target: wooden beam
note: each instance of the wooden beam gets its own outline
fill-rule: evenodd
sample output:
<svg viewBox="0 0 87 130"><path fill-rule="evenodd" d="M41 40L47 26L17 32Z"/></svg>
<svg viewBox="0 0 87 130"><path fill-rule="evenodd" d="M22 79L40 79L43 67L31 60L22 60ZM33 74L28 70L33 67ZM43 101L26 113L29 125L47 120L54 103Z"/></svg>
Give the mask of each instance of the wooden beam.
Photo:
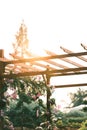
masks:
<svg viewBox="0 0 87 130"><path fill-rule="evenodd" d="M62 58L62 60L68 63L78 67L82 67L84 66L80 64L69 59Z"/></svg>
<svg viewBox="0 0 87 130"><path fill-rule="evenodd" d="M55 67L66 68L64 69L68 68L70 68L62 64L60 64L54 61L50 60L45 60L45 62L50 63L52 65L57 66Z"/></svg>
<svg viewBox="0 0 87 130"><path fill-rule="evenodd" d="M49 70L48 72L46 71L34 71L21 73L15 74L6 74L0 75L0 77L7 78L17 77L22 76L32 76L37 75L50 74L48 75L53 74L59 74L57 73L61 74L59 73L65 73L75 71L76 72L80 71L84 72L87 71L87 67L81 67L77 68L73 68L65 69L61 69Z"/></svg>
<svg viewBox="0 0 87 130"><path fill-rule="evenodd" d="M37 62L33 62L30 64L42 67L46 69L48 68L48 65L42 64ZM49 66L49 69L55 69L55 67L53 67Z"/></svg>
<svg viewBox="0 0 87 130"><path fill-rule="evenodd" d="M72 72L66 73L62 73L58 74L60 73L56 74L50 74L51 77L59 76L63 76L76 75L80 75L87 74L87 70L86 72L82 71L84 72Z"/></svg>
<svg viewBox="0 0 87 130"><path fill-rule="evenodd" d="M58 59L70 57L74 57L78 56L87 55L87 52L81 52L77 53L72 53L68 54L56 55L52 56L38 57L25 59L16 60L12 60L2 61L6 64L11 64L20 63L29 62L40 61L44 60L42 61L52 59Z"/></svg>
<svg viewBox="0 0 87 130"><path fill-rule="evenodd" d="M87 50L87 46L82 43L81 42L81 46L86 50Z"/></svg>
<svg viewBox="0 0 87 130"><path fill-rule="evenodd" d="M75 66L79 67L83 67L83 65L77 63L69 59L64 58L60 59L62 60ZM57 54L50 51L45 50L47 54L48 54L52 56L53 55L57 55ZM69 68L68 66L67 68Z"/></svg>
<svg viewBox="0 0 87 130"><path fill-rule="evenodd" d="M59 47L65 52L69 54L70 53L74 53L74 52L65 48L61 46ZM86 62L87 62L87 58L86 58L82 56L75 56L78 58Z"/></svg>
<svg viewBox="0 0 87 130"><path fill-rule="evenodd" d="M87 83L82 83L78 84L71 84L61 85L53 86L56 88L64 88L67 87L65 88L70 87L76 87L87 86Z"/></svg>

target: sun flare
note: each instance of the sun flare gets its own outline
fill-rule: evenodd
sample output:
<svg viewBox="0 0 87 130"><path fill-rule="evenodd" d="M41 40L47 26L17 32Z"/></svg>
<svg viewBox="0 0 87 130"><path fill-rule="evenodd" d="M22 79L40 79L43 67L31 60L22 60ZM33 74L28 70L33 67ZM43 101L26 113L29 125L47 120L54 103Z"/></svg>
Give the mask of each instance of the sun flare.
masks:
<svg viewBox="0 0 87 130"><path fill-rule="evenodd" d="M33 49L33 46L30 50L32 54L36 57L37 56L44 56L45 54L45 53L44 49L37 46L36 48L36 45Z"/></svg>

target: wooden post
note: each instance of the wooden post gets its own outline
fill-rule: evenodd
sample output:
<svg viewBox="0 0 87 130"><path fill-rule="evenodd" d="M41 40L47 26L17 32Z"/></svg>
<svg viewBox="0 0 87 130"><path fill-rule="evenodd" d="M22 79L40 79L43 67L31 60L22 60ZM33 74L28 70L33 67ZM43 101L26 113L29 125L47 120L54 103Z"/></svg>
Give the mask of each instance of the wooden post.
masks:
<svg viewBox="0 0 87 130"><path fill-rule="evenodd" d="M2 100L4 95L2 91L3 84L3 80L1 76L0 78L0 100ZM3 125L4 127L3 121L1 117L2 117L2 113L3 111L1 107L0 110L0 130L3 130ZM1 62L0 60L0 75L3 75L5 67L4 69L4 66L3 62ZM1 49L0 52L0 58L4 58L4 50Z"/></svg>
<svg viewBox="0 0 87 130"><path fill-rule="evenodd" d="M50 101L51 92L50 91L50 77L47 73L46 77L47 83L47 119L50 123L51 121L51 114ZM49 71L49 69L46 70Z"/></svg>

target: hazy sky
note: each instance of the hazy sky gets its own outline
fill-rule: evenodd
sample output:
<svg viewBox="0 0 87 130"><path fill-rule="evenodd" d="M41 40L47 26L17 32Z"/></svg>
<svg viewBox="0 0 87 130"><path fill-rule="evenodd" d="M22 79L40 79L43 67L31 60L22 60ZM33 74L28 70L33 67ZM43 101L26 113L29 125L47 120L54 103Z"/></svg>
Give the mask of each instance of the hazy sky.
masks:
<svg viewBox="0 0 87 130"><path fill-rule="evenodd" d="M86 44L87 44L87 1L85 0L6 0L0 0L0 48L6 48L6 50L9 49L14 41L14 36L18 30L22 20L24 19L25 23L28 28L29 40L30 46L33 46L33 48L47 48L52 49L57 51L60 45L62 45L67 48L78 51L81 49L80 44L82 42Z"/></svg>
<svg viewBox="0 0 87 130"><path fill-rule="evenodd" d="M0 49L5 49L5 53L10 52L10 48L12 48L12 44L14 41L14 36L18 30L20 25L23 19L28 29L28 36L30 48L33 48L34 51L39 49L38 53L42 48L46 49L46 48L52 51L55 51L59 53L59 49L60 45L72 50L73 51L84 51L82 47L80 45L81 42L87 45L87 0L0 0Z"/></svg>

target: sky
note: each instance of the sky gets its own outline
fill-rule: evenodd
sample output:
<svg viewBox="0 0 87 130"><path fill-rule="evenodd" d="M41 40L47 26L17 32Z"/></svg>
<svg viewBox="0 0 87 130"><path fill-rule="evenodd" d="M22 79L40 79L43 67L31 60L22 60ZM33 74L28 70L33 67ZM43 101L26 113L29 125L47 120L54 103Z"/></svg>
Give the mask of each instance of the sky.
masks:
<svg viewBox="0 0 87 130"><path fill-rule="evenodd" d="M6 56L12 51L12 43L14 43L15 39L15 35L18 30L20 25L23 19L28 29L28 33L29 45L30 49L36 53L37 53L41 54L42 50L43 49L47 49L55 52L60 53L60 46L66 47L66 48L77 52L84 51L80 44L83 43L87 46L87 0L0 0L0 49L4 49L5 53L5 57ZM67 92L63 94L63 92L64 91L58 90L63 95L67 96ZM65 91L69 91L71 89L69 89Z"/></svg>
<svg viewBox="0 0 87 130"><path fill-rule="evenodd" d="M23 19L28 28L29 42L31 49L33 45L33 49L44 48L48 48L53 50L58 51L58 50L60 46L61 45L67 48L78 51L81 49L80 43L84 43L87 44L87 13L86 0L6 0L0 0L0 44L0 48L5 48L5 50L10 49L14 40L14 36L18 30L19 27Z"/></svg>

